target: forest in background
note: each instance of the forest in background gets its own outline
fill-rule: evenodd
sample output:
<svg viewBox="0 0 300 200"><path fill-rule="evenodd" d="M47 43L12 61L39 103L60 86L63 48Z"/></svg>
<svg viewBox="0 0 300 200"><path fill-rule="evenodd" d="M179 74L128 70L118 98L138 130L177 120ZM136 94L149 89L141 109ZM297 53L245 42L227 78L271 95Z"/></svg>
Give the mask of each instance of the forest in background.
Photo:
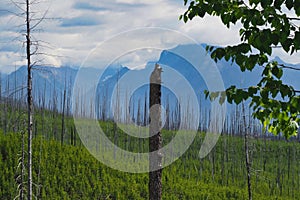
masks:
<svg viewBox="0 0 300 200"><path fill-rule="evenodd" d="M223 133L216 146L205 159L199 159L199 150L208 127L200 126L195 140L187 152L173 164L164 169L163 176L163 199L247 199L247 185L244 144L245 126L251 125L249 145L251 164L251 171L254 199L297 199L299 195L300 177L300 148L296 138L292 138L288 141L280 137L269 136L261 132L261 127L253 126L254 122L247 116L247 125L243 121L243 116L250 114L242 112L241 106L235 106L226 122ZM52 101L48 102L43 101L43 95L36 99L34 110L35 114L33 132L34 137L33 144L33 175L34 195L39 199L148 199L148 174L132 174L121 172L108 168L91 156L82 144L76 130L70 110L68 91L66 90L60 94L54 95ZM20 180L22 148L27 137L24 129L26 121L26 103L20 99L1 96L0 136L1 158L0 168L2 172L1 179L0 199L12 199L18 196ZM131 137L118 128L116 123L105 116L104 120L99 119L99 123L109 139L119 147L134 152L147 152L149 147L147 139ZM163 145L167 144L176 133L176 126L171 124L178 122L170 120L164 128L163 133ZM141 112L146 104L139 102L138 108L135 119L137 124L146 124L145 117ZM57 99L61 99L62 109L58 109ZM209 115L208 110L202 108L203 116ZM113 149L106 149L104 144L104 151L110 151Z"/></svg>

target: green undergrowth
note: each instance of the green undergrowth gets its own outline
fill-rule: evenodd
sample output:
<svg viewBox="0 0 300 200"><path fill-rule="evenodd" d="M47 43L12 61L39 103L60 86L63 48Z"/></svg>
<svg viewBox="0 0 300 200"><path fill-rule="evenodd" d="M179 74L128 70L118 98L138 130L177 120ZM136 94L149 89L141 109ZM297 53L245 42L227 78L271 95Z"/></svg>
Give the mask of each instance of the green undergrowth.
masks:
<svg viewBox="0 0 300 200"><path fill-rule="evenodd" d="M81 143L73 144L63 143L54 138L47 138L47 134L40 133L33 139L33 170L34 194L39 199L148 199L148 173L134 174L117 171L106 166L94 158ZM247 181L243 146L244 144L243 138L237 137L221 136L217 144L207 157L199 159L199 151L205 134L198 133L193 143L184 155L163 170L163 199L247 199ZM251 138L250 145L252 164L251 170L252 180L253 199L298 199L300 195L299 187L300 181L300 146L296 142L274 141ZM22 138L20 133L12 133L4 134L1 130L0 137L0 199L13 199L18 195L16 178L20 173L19 162ZM132 139L128 140L128 136L117 129L113 123L101 122L109 139L122 148L138 152L147 150L147 139ZM177 133L173 131L163 131L164 145L168 144Z"/></svg>

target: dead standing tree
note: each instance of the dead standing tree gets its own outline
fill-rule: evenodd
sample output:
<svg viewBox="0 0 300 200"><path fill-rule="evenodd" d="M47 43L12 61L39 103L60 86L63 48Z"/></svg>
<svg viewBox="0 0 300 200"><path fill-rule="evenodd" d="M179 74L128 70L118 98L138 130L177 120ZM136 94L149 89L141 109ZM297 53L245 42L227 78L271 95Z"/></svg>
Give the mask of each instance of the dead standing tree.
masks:
<svg viewBox="0 0 300 200"><path fill-rule="evenodd" d="M32 136L33 116L33 111L32 84L32 76L31 71L32 67L31 58L32 53L31 52L31 44L32 46L31 37L30 16L30 4L29 0L26 0L26 36L25 34L26 40L26 47L27 67L27 93L28 113L28 127L27 125L28 131L28 153L28 164L27 162L28 168L28 184L27 195L27 199L30 200L32 199Z"/></svg>
<svg viewBox="0 0 300 200"><path fill-rule="evenodd" d="M27 111L28 121L27 128L28 136L27 153L28 157L27 166L27 177L28 175L27 184L27 200L31 200L33 196L32 188L33 184L32 173L32 149L33 127L33 111L32 78L32 71L33 67L37 65L40 60L33 62L32 59L33 56L42 55L47 55L39 52L39 47L41 47L41 41L35 40L31 34L46 17L45 17L48 11L47 9L43 14L42 17L36 18L31 9L31 5L40 3L38 1L34 1L26 0L25 5L25 10L20 6L16 3L14 3L17 7L24 11L25 15L25 21L26 25L25 34L26 53L27 67L27 107L28 105ZM23 5L22 2L18 4Z"/></svg>
<svg viewBox="0 0 300 200"><path fill-rule="evenodd" d="M244 103L243 101L242 106L243 119L244 129L244 143L245 157L245 161L247 173L247 179L248 195L248 199L251 200L252 200L252 196L251 181L251 164L249 152L249 130L250 126L246 121L246 116Z"/></svg>
<svg viewBox="0 0 300 200"><path fill-rule="evenodd" d="M33 181L32 178L32 148L33 126L33 114L34 106L33 108L32 79L32 71L34 67L35 67L45 59L36 57L52 57L53 55L42 53L42 49L50 48L46 42L37 39L31 34L34 32L41 32L36 28L46 19L55 19L53 18L46 18L49 8L43 12L38 11L41 1L37 0L21 0L17 1L13 0L8 1L16 8L16 11L5 10L1 10L2 12L6 12L20 19L24 19L25 23L20 25L14 26L19 28L25 26L25 29L20 31L20 36L25 37L25 40L21 39L22 42L25 47L25 55L27 71L27 82L26 86L27 90L27 116L28 120L27 125L28 138L27 151L27 190L23 191L23 187L20 195L16 198L25 199L25 191L26 191L27 199L31 200L33 195L32 192ZM22 172L21 177L25 176L25 173ZM21 88L21 98L22 96L23 88ZM14 93L18 92L15 87ZM21 151L24 151L23 147L23 146ZM18 38L14 38L17 39L18 42ZM1 92L1 86L0 89Z"/></svg>
<svg viewBox="0 0 300 200"><path fill-rule="evenodd" d="M150 80L150 102L149 106L150 110L150 126L149 149L150 150L149 157L149 200L160 200L162 195L162 155L160 150L162 146L161 125L161 75L162 69L157 63L154 70L151 75Z"/></svg>

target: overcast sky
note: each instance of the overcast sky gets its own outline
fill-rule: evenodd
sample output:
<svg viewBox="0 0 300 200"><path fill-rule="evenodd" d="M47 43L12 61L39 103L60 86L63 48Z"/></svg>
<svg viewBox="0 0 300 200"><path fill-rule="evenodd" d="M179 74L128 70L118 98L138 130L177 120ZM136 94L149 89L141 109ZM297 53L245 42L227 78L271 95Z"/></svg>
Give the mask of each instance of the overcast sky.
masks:
<svg viewBox="0 0 300 200"><path fill-rule="evenodd" d="M238 25L233 27L229 30L222 24L218 18L211 17L207 17L203 19L195 18L192 22L184 23L178 19L180 15L184 13L186 7L183 6L183 0L153 0L149 1L135 0L68 0L64 1L60 0L48 0L32 7L32 11L36 13L34 18L40 18L47 9L48 11L46 17L51 19L46 19L41 23L33 34L36 40L40 40L46 42L47 48L41 48L41 51L53 56L43 57L43 63L58 66L80 66L93 49L104 41L112 41L113 38L127 31L148 27L160 27L174 30L187 36L193 39L198 43L206 43L216 45L221 45L234 44L238 42ZM15 68L25 64L24 50L24 46L22 42L26 38L21 34L25 27L23 18L10 14L7 10L14 13L22 13L22 11L12 4L10 0L0 0L0 71L6 73L13 71ZM283 60L293 63L300 63L300 58L299 54L292 57L281 52L276 52ZM118 44L114 43L114 48L118 48L127 43L120 40ZM136 59L136 55L127 58ZM167 39L161 40L162 44ZM149 34L154 34L150 30ZM178 40L178 45L182 42ZM114 51L107 49L108 52Z"/></svg>

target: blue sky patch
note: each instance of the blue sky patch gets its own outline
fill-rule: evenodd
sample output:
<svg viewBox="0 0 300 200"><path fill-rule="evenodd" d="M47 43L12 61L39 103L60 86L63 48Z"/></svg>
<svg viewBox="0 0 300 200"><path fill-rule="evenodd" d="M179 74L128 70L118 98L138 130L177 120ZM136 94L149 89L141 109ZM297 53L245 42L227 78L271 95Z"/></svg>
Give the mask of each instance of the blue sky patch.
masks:
<svg viewBox="0 0 300 200"><path fill-rule="evenodd" d="M97 11L103 11L107 10L106 8L102 7L95 6L89 3L85 2L78 2L74 4L73 7L75 9L82 10Z"/></svg>
<svg viewBox="0 0 300 200"><path fill-rule="evenodd" d="M87 26L95 26L101 24L101 22L94 17L86 16L79 16L79 17L64 19L63 19L61 24L59 25L62 27L70 27Z"/></svg>

